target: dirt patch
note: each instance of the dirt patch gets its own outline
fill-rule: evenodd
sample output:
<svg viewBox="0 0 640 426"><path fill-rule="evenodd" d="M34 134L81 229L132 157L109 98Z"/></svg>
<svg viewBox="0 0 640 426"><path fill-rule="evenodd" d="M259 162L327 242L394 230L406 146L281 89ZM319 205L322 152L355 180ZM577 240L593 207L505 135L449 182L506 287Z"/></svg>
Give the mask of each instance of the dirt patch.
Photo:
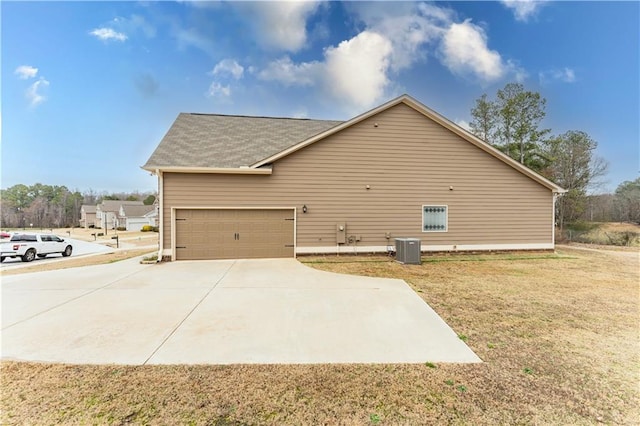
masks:
<svg viewBox="0 0 640 426"><path fill-rule="evenodd" d="M639 260L591 251L559 250L558 255L530 254L463 256L426 256L424 265L402 265L384 257L308 257L300 259L310 266L327 271L405 279L485 362L477 365L424 364L410 365L294 365L172 366L87 366L10 362L2 362L2 424L197 424L233 425L266 424L614 424L637 424L639 409Z"/></svg>

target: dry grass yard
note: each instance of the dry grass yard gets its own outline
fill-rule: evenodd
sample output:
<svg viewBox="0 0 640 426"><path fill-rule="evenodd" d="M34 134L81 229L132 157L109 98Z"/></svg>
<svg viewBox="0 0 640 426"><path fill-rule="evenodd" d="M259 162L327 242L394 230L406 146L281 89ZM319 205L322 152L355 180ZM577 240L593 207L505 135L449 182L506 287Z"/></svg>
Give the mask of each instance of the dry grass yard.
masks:
<svg viewBox="0 0 640 426"><path fill-rule="evenodd" d="M604 252L563 248L556 254L512 254L465 256L426 256L422 266L404 266L380 257L353 257L301 258L309 266L328 271L405 279L485 362L477 365L418 364L414 365L288 365L182 366L112 366L64 365L12 362L2 362L2 424L183 424L187 425L336 424L354 425L397 424L638 424L640 417L639 301L640 271L638 251Z"/></svg>

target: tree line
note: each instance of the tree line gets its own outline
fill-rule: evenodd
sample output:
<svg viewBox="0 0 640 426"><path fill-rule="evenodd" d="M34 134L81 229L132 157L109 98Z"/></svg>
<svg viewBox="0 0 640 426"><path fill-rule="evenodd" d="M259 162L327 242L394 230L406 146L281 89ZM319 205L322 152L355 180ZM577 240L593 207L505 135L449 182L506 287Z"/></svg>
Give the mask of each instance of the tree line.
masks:
<svg viewBox="0 0 640 426"><path fill-rule="evenodd" d="M105 200L138 200L150 206L155 201L156 193L144 192L97 193L92 190L81 192L77 190L70 190L66 186L50 185L37 183L33 185L18 184L8 188L0 190L0 228L58 228L79 226L81 205L96 205Z"/></svg>
<svg viewBox="0 0 640 426"><path fill-rule="evenodd" d="M472 119L470 129L476 136L497 148L508 156L542 175L568 191L558 199L556 205L557 222L561 228L566 224L581 220L624 221L640 222L640 180L624 182L616 189L615 193L598 196L590 196L588 192L595 192L602 184L608 168L607 162L596 154L597 143L586 132L579 130L571 130L559 135L552 135L551 129L542 128L542 122L546 115L546 100L539 93L526 90L522 84L510 83L497 92L492 100L485 93L476 100L471 110Z"/></svg>

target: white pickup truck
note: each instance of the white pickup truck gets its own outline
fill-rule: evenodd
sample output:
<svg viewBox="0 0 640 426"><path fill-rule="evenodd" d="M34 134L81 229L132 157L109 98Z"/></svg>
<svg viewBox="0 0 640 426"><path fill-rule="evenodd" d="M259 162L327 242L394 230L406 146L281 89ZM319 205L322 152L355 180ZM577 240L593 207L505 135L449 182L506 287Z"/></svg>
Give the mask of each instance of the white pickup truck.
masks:
<svg viewBox="0 0 640 426"><path fill-rule="evenodd" d="M64 257L69 257L72 253L73 249L72 245L56 235L48 234L21 234L17 233L12 235L9 241L0 243L0 261L2 262L7 258L13 258L20 257L23 262L31 262L37 257L43 258L50 254L59 253Z"/></svg>

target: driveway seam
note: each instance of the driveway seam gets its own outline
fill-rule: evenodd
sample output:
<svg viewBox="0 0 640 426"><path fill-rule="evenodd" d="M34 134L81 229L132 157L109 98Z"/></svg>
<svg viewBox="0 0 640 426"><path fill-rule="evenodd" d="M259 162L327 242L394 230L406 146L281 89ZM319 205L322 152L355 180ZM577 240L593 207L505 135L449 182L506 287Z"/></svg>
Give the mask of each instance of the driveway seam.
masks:
<svg viewBox="0 0 640 426"><path fill-rule="evenodd" d="M142 364L142 365L146 365L151 359L164 345L175 333L193 313L209 295L220 283L226 276L230 270L237 262L235 259L233 262L216 282L194 306L187 314L174 328L160 344L156 348Z"/></svg>
<svg viewBox="0 0 640 426"><path fill-rule="evenodd" d="M51 311L69 303L96 292L114 284L137 273L141 271L135 271L122 277L103 286L96 288L58 304L47 309L39 312L31 316L18 321L0 329L4 331L16 325L32 319L43 314Z"/></svg>

